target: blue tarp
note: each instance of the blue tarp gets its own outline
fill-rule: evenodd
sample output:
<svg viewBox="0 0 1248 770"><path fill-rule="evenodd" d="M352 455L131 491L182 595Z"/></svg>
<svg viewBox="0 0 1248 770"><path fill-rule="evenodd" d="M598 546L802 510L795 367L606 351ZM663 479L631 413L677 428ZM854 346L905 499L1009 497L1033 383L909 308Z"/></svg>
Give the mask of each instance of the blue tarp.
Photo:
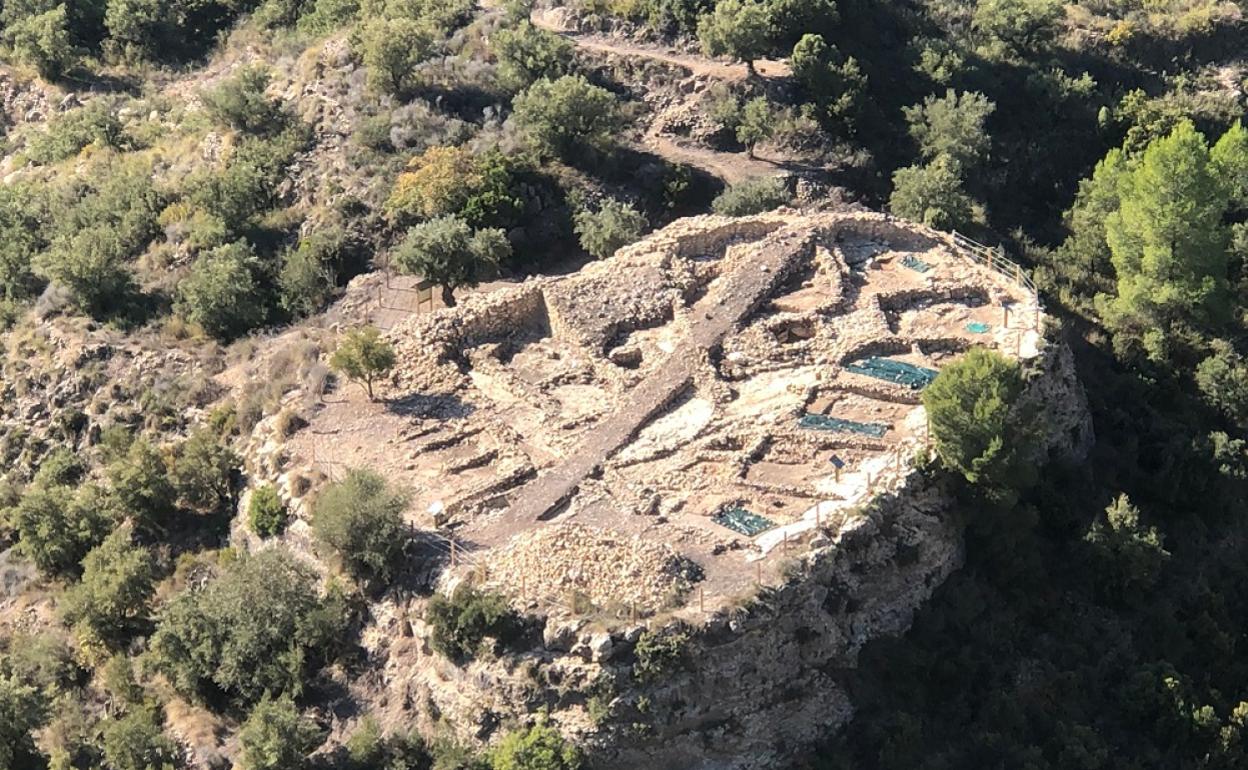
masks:
<svg viewBox="0 0 1248 770"><path fill-rule="evenodd" d="M988 332L991 328L989 324L981 322L969 322L966 326L966 331L973 333L980 334Z"/></svg>

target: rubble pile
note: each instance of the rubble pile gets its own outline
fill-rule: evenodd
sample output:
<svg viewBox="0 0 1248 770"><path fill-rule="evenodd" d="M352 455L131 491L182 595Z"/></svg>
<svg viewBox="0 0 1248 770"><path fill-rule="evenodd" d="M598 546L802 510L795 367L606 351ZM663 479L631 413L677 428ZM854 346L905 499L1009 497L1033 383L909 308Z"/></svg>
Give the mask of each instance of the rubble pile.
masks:
<svg viewBox="0 0 1248 770"><path fill-rule="evenodd" d="M609 530L575 524L560 524L534 530L517 537L505 548L492 555L489 564L490 582L507 588L509 593L524 600L549 600L553 598L565 602L583 598L599 608L627 607L652 611L661 608L690 588L690 565L668 546L620 535Z"/></svg>

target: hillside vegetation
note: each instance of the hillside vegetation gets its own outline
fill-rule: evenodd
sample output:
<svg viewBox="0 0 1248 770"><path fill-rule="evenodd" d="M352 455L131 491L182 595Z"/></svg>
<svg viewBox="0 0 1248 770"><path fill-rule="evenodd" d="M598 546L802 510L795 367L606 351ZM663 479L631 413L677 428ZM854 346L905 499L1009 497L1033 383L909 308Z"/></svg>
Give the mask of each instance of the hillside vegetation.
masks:
<svg viewBox="0 0 1248 770"><path fill-rule="evenodd" d="M853 677L854 722L808 757L815 768L1235 768L1248 766L1248 249L1247 8L1231 0L573 0L562 11L598 50L532 22L531 7L455 0L29 0L0 8L0 331L0 768L175 768L179 767L572 770L587 759L544 722L509 726L487 753L360 718L345 732L330 707L346 682L370 675L356 636L373 600L405 572L404 492L366 470L324 480L303 541L286 535L292 517L271 487L250 488L241 471L253 427L265 420L280 434L303 419L287 393L375 385L394 364L394 352L363 323L382 271L427 280L444 306L481 284L598 259L686 213L748 214L788 203L857 202L1003 245L1033 272L1076 357L1091 399L1098 444L1081 467L1018 468L999 443L1022 429L1005 418L1018 373L978 358L932 391L932 412L970 402L992 417L970 431L955 412L939 456L968 513L967 563L920 613L907 636L869 644ZM526 632L497 597L468 591L440 599L432 621L442 656L462 665L490 638L503 649ZM712 57L746 70L690 72L679 61ZM615 55L605 40L665 56ZM785 60L792 76L778 77L762 61Z"/></svg>

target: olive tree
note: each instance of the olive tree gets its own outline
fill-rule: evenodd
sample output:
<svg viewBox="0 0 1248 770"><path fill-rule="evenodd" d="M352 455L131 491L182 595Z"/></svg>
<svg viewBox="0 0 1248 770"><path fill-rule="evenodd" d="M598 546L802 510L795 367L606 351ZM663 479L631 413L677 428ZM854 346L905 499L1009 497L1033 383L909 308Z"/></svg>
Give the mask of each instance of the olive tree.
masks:
<svg viewBox="0 0 1248 770"><path fill-rule="evenodd" d="M511 248L502 230L490 228L474 229L461 219L453 216L443 216L428 221L411 228L393 256L394 263L404 272L420 276L440 286L443 303L448 307L455 305L454 290L463 286L476 286L483 279L495 274L501 261L510 255Z"/></svg>
<svg viewBox="0 0 1248 770"><path fill-rule="evenodd" d="M609 145L613 134L622 124L617 99L611 92L592 84L581 75L565 75L554 80L542 78L513 99L513 119L540 154L570 160L582 155L603 150Z"/></svg>
<svg viewBox="0 0 1248 770"><path fill-rule="evenodd" d="M374 383L377 379L386 375L394 366L396 359L394 350L390 343L380 337L380 333L375 327L365 326L348 331L330 358L330 367L351 379L364 385L370 401L374 400Z"/></svg>
<svg viewBox="0 0 1248 770"><path fill-rule="evenodd" d="M574 227L582 247L591 255L600 259L612 255L620 248L638 240L648 226L647 217L629 204L613 199L606 199L596 211L585 209L578 211L574 219Z"/></svg>

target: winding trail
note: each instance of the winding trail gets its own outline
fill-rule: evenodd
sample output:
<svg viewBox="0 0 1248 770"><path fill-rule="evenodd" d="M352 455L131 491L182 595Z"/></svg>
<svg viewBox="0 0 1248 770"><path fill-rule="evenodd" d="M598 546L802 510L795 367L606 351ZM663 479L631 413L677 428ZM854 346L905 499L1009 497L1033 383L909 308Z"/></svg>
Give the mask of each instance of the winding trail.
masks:
<svg viewBox="0 0 1248 770"><path fill-rule="evenodd" d="M681 68L694 77L705 77L727 82L744 81L751 76L745 64L720 61L664 48L627 43L592 35L579 34L567 28L550 9L531 11L530 20L534 26L561 35L579 48L596 53L644 59ZM790 165L787 161L773 161L758 157L752 158L745 154L719 151L700 145L678 141L651 128L643 135L640 146L672 162L695 167L729 184L734 184L750 178L774 175ZM768 79L789 77L792 72L787 62L768 59L755 60L756 77Z"/></svg>

